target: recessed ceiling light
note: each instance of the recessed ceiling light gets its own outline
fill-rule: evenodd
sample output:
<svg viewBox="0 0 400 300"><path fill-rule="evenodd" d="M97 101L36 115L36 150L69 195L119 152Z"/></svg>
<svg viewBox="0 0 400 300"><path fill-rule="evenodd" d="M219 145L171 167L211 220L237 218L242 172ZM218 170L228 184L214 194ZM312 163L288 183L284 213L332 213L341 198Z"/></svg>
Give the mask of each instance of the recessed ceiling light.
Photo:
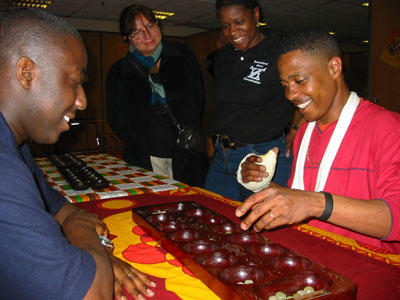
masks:
<svg viewBox="0 0 400 300"><path fill-rule="evenodd" d="M175 13L168 12L158 11L153 11L154 14L157 19L161 19L162 20L167 18L168 17L175 15Z"/></svg>
<svg viewBox="0 0 400 300"><path fill-rule="evenodd" d="M268 23L259 22L259 24L258 22L259 26L266 26L267 24Z"/></svg>
<svg viewBox="0 0 400 300"><path fill-rule="evenodd" d="M369 6L369 2L365 2L367 3L363 3L360 5L367 7Z"/></svg>
<svg viewBox="0 0 400 300"><path fill-rule="evenodd" d="M45 9L50 5L51 5L53 1L32 0L21 0L12 2L12 6L23 7L38 8Z"/></svg>
<svg viewBox="0 0 400 300"><path fill-rule="evenodd" d="M363 43L369 43L369 41L368 40L364 40Z"/></svg>
<svg viewBox="0 0 400 300"><path fill-rule="evenodd" d="M337 33L333 32L329 32L330 35L335 35Z"/></svg>

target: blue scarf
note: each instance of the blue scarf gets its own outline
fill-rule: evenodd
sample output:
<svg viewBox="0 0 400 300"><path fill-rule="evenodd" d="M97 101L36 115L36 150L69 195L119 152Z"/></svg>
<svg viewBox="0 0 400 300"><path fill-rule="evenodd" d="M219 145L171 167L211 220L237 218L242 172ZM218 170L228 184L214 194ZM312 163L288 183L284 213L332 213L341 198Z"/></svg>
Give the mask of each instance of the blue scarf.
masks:
<svg viewBox="0 0 400 300"><path fill-rule="evenodd" d="M146 56L142 54L135 48L131 45L129 50L132 54L142 65L148 69L155 67L160 57L162 49L162 43L160 42L158 46L154 52L150 56ZM154 107L157 103L166 104L165 92L164 88L162 84L156 83L151 79L151 74L149 74L149 81L151 85L152 89L152 94L151 103Z"/></svg>
<svg viewBox="0 0 400 300"><path fill-rule="evenodd" d="M163 47L161 42L160 42L156 49L150 56L146 56L141 53L135 48L131 45L129 50L136 59L139 60L142 65L148 69L149 69L155 66L160 56Z"/></svg>

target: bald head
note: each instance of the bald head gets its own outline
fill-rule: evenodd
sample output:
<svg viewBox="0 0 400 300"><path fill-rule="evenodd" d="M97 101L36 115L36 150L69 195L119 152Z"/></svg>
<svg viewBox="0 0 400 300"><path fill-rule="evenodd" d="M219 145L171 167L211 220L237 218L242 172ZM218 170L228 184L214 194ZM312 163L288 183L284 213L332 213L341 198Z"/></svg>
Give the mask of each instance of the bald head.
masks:
<svg viewBox="0 0 400 300"><path fill-rule="evenodd" d="M87 63L87 57L85 48L79 33L70 25L62 19L41 10L27 9L15 9L0 17L0 75L3 79L0 83L0 111L8 123L15 137L18 144L28 140L33 140L39 143L52 143L56 142L60 133L69 129L69 120L74 118L77 110L83 110L86 106L86 97L82 85Z"/></svg>
<svg viewBox="0 0 400 300"><path fill-rule="evenodd" d="M59 17L49 14L42 10L26 8L28 9L13 9L0 17L0 66L13 57L20 57L24 56L29 57L37 63L47 60L49 55L55 50L57 51L59 47L68 47L65 43L65 36L71 36L81 41L81 37L75 28Z"/></svg>

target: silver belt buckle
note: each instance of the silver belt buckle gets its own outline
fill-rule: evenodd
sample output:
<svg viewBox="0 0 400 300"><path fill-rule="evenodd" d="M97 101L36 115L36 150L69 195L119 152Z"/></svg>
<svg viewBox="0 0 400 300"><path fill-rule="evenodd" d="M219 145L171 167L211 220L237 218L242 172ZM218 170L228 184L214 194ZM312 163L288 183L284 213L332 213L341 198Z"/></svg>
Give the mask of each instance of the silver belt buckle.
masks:
<svg viewBox="0 0 400 300"><path fill-rule="evenodd" d="M232 145L231 144L230 138L226 135L221 135L219 138L219 142L221 146L222 150L227 151L225 150L230 150Z"/></svg>

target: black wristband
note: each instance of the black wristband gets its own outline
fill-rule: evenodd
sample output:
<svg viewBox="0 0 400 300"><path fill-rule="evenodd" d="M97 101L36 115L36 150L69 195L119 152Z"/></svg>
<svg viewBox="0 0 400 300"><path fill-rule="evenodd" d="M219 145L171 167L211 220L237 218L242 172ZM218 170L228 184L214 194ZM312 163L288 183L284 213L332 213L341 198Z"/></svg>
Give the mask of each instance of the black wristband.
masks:
<svg viewBox="0 0 400 300"><path fill-rule="evenodd" d="M333 198L331 194L326 192L321 192L324 194L325 198L325 208L322 214L319 218L321 220L325 221L329 219L332 213L333 209Z"/></svg>
<svg viewBox="0 0 400 300"><path fill-rule="evenodd" d="M297 131L299 128L296 124L294 124L294 123L290 125L291 127Z"/></svg>

